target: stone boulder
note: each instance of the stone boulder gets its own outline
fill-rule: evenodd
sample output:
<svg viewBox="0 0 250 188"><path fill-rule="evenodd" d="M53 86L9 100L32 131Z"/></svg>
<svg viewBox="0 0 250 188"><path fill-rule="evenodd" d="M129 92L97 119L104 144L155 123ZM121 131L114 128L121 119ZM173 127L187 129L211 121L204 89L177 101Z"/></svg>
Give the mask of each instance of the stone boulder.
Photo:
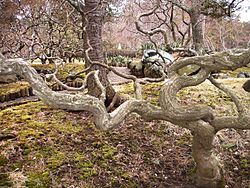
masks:
<svg viewBox="0 0 250 188"><path fill-rule="evenodd" d="M149 63L145 64L144 72L144 76L146 77L153 78L158 78L162 76L162 74L163 68L161 66L154 64Z"/></svg>
<svg viewBox="0 0 250 188"><path fill-rule="evenodd" d="M237 76L237 78L250 78L250 73L248 72L240 72Z"/></svg>
<svg viewBox="0 0 250 188"><path fill-rule="evenodd" d="M248 80L242 85L244 86L242 86L245 91L250 92L250 80Z"/></svg>
<svg viewBox="0 0 250 188"><path fill-rule="evenodd" d="M162 76L163 71L163 67L167 67L171 65L172 64L174 60L172 55L162 50L159 50L157 51L153 49L148 49L150 50L144 50L142 60L138 61L134 61L128 62L127 66L130 70L131 74L132 74L138 77L143 77L158 78Z"/></svg>
<svg viewBox="0 0 250 188"><path fill-rule="evenodd" d="M139 77L144 77L144 66L142 62L140 61L130 61L129 63L128 61L127 68L130 69L131 74L136 76Z"/></svg>

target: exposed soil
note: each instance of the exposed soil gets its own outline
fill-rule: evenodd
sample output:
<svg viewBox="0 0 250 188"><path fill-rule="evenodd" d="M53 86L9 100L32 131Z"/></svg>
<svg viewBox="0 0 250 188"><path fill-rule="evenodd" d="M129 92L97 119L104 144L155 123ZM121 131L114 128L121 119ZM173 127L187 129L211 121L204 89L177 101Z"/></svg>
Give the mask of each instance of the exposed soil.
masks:
<svg viewBox="0 0 250 188"><path fill-rule="evenodd" d="M108 77L112 85L113 83L113 85L127 83L131 81L131 80L123 78L117 75L111 71L110 73L109 71ZM131 74L129 69L126 67L115 67L116 70L122 73L129 75Z"/></svg>
<svg viewBox="0 0 250 188"><path fill-rule="evenodd" d="M9 101L0 103L0 110L5 109L5 108L19 105L34 101L38 101L40 99L36 96L30 96L28 97L23 97L19 98Z"/></svg>

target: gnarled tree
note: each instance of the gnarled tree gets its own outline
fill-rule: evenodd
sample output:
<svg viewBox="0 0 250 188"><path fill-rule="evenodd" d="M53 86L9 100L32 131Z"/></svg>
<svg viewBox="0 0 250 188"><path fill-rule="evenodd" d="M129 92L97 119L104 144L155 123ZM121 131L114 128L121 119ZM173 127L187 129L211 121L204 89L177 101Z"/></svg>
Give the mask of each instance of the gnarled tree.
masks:
<svg viewBox="0 0 250 188"><path fill-rule="evenodd" d="M97 128L108 131L109 130L118 127L125 117L134 112L138 114L145 120L164 120L188 129L193 133L193 156L197 165L196 172L196 182L198 187L221 187L223 183L223 175L221 167L218 161L212 151L212 144L215 134L219 131L226 128L246 129L250 129L250 112L240 101L236 95L230 90L210 77L211 71L224 70L232 70L246 65L250 63L250 49L245 50L236 50L226 51L207 56L199 56L187 58L177 61L170 67L169 74L169 78L163 85L159 96L160 106L156 106L151 104L147 101L141 99L140 83L147 81L156 81L145 79L137 79L134 77L126 76L134 81L135 87L136 97L125 102L112 112L108 113L104 103L105 99L105 89L102 85L97 75L98 71L88 73L94 75L95 81L102 92L101 98L88 95L59 93L51 90L44 81L29 64L22 59L5 59L1 55L0 70L0 74L7 74L14 73L23 76L32 86L35 94L45 103L53 107L75 111L88 111L92 113L94 117L94 122ZM178 102L176 96L177 92L186 87L198 85L208 79L213 84L226 93L236 105L238 112L238 116L233 116L217 117L209 106L184 106ZM195 64L201 67L201 71L195 76L178 75L178 70L191 64ZM117 74L124 76L110 67L103 65L107 69L112 70ZM91 62L94 64L101 66L103 64Z"/></svg>
<svg viewBox="0 0 250 188"><path fill-rule="evenodd" d="M105 62L103 50L102 39L102 30L105 13L106 9L105 9L107 5L103 1L95 0L77 1L79 0L67 0L80 14L82 18L82 35L84 43L83 49L85 51L89 49L88 58L85 54L85 62L87 67L91 66L90 65L89 59L92 61L97 61L103 63ZM106 105L110 104L115 96L115 92L110 83L107 76L109 70L102 66L98 65L92 65L89 71L95 70L99 70L99 77L102 84L105 88L106 92ZM97 97L101 95L101 90L97 86L95 82L93 82L93 78L91 75L87 83L88 91L90 95Z"/></svg>

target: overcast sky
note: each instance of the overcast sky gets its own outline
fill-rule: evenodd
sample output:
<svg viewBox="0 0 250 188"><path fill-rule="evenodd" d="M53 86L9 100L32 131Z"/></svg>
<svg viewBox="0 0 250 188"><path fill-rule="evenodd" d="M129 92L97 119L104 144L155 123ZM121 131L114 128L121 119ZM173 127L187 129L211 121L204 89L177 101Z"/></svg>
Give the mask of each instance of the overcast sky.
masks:
<svg viewBox="0 0 250 188"><path fill-rule="evenodd" d="M239 11L240 19L241 21L248 22L250 21L250 0L246 0L240 5L242 5L242 9L243 10Z"/></svg>

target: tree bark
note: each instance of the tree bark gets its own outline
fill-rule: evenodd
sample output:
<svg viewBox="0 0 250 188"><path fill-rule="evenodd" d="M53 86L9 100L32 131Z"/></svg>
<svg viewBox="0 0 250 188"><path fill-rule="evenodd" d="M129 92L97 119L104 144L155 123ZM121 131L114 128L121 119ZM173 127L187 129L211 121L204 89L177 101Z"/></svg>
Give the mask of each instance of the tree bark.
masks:
<svg viewBox="0 0 250 188"><path fill-rule="evenodd" d="M192 5L192 7L189 13L190 17L191 24L192 30L192 37L194 49L200 54L204 53L203 52L204 46L203 35L202 20L201 7L201 2L198 0L193 0Z"/></svg>
<svg viewBox="0 0 250 188"><path fill-rule="evenodd" d="M216 157L213 153L212 151L213 145L213 141L216 131L215 131L213 126L210 125L210 124L203 121L198 121L193 124L197 124L196 125L193 130L193 143L192 147L193 157L196 163L196 183L197 187L204 188L220 188L224 187L224 179L222 169L220 164Z"/></svg>
<svg viewBox="0 0 250 188"><path fill-rule="evenodd" d="M93 61L97 61L103 64L105 60L104 57L103 53L102 34L103 20L104 14L105 9L100 5L98 0L86 0L85 3L84 12L82 15L83 16L83 20L85 20L85 16L87 16L87 21L88 21L87 25L86 30L87 35L83 35L84 43L84 50L88 50L89 46L87 42L89 39L89 43L92 48L93 49L89 51L89 58ZM107 97L105 102L107 106L111 102L115 94L115 92L108 79L107 75L109 71L103 67L102 67L98 65L93 65L90 71L95 70L99 70L99 77L101 82L106 89L106 97ZM99 87L97 87L92 76L90 76L87 82L88 92L88 94L93 95L91 96L99 97L101 94ZM87 68L89 65L90 67L90 63L85 59ZM89 12L87 15L83 14L87 12Z"/></svg>

